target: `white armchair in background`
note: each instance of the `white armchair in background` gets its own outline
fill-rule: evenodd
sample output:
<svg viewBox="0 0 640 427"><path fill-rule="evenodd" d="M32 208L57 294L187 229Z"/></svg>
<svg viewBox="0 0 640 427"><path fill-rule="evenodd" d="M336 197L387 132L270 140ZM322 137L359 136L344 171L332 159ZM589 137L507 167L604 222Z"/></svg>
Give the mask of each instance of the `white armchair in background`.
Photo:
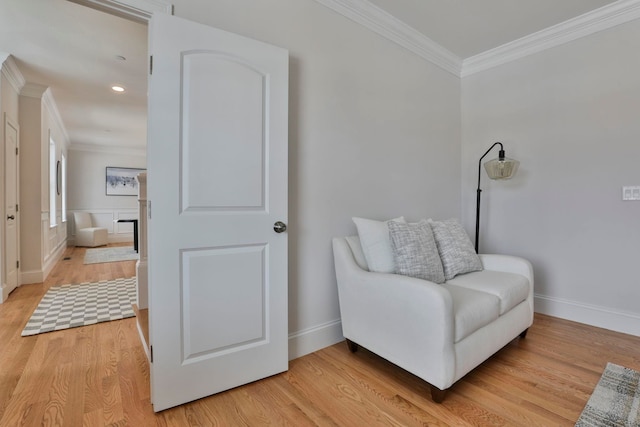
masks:
<svg viewBox="0 0 640 427"><path fill-rule="evenodd" d="M93 247L105 245L108 243L108 232L107 228L99 227L93 227L91 216L88 212L74 212L75 234L75 246L80 246Z"/></svg>

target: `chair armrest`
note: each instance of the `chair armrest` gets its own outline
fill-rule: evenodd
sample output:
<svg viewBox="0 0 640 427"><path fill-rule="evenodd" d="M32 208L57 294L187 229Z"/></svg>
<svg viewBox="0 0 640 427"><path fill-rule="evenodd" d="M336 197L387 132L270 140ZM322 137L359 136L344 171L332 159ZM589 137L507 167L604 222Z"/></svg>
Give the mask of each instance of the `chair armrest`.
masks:
<svg viewBox="0 0 640 427"><path fill-rule="evenodd" d="M484 269L489 270L508 272L522 275L528 278L533 289L534 280L532 264L526 259L514 256L493 254L480 254L479 256L482 262Z"/></svg>
<svg viewBox="0 0 640 427"><path fill-rule="evenodd" d="M453 302L448 290L442 286L428 281L399 275L369 272L362 269L357 265L345 238L334 238L333 245L343 331L344 336L397 365L417 375L441 389L449 387L455 371Z"/></svg>

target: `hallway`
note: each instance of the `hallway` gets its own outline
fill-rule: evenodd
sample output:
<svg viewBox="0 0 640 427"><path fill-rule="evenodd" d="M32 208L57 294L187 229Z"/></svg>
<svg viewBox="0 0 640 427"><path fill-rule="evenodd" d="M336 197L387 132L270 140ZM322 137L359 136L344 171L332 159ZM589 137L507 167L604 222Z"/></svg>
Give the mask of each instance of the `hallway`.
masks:
<svg viewBox="0 0 640 427"><path fill-rule="evenodd" d="M122 424L122 419L137 420L144 426L143 416L153 416L149 400L148 364L138 337L135 318L109 322L26 337L21 337L20 332L43 296L50 287L65 284L101 281L135 276L135 261L128 261L83 265L85 248L67 247L64 255L44 283L24 285L13 291L8 300L0 308L0 426L70 425L68 426Z"/></svg>

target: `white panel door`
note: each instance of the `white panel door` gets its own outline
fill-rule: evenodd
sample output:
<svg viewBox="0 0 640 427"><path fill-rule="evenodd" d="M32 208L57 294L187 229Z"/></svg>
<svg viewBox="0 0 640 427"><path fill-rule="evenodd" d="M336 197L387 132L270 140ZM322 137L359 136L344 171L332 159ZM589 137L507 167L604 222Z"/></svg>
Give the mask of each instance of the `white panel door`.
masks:
<svg viewBox="0 0 640 427"><path fill-rule="evenodd" d="M5 155L5 212L6 216L5 221L5 243L4 248L5 282L0 297L3 301L9 293L17 287L19 271L18 265L19 245L18 210L18 183L19 177L18 160L19 130L18 125L8 118L5 112L4 125Z"/></svg>
<svg viewBox="0 0 640 427"><path fill-rule="evenodd" d="M149 80L148 195L151 204L148 226L150 343L152 347L151 381L154 410L158 411L288 370L287 257L287 234L274 232L274 223L287 221L288 85L288 52L283 49L168 15L153 16L150 25L150 49L152 56L152 73Z"/></svg>

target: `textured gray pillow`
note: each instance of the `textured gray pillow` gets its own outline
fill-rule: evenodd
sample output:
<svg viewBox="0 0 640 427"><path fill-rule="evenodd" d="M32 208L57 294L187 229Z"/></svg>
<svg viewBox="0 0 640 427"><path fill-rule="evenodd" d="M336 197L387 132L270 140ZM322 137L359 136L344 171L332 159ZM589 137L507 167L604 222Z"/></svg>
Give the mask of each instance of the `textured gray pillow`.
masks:
<svg viewBox="0 0 640 427"><path fill-rule="evenodd" d="M396 273L427 280L437 283L442 283L445 281L443 267L438 252L431 227L425 219L417 223L404 223L393 221L388 222L391 244L396 266Z"/></svg>
<svg viewBox="0 0 640 427"><path fill-rule="evenodd" d="M466 232L457 219L449 219L444 221L437 221L429 220L435 239L444 270L445 279L449 280L460 274L483 270L482 263L473 246Z"/></svg>

